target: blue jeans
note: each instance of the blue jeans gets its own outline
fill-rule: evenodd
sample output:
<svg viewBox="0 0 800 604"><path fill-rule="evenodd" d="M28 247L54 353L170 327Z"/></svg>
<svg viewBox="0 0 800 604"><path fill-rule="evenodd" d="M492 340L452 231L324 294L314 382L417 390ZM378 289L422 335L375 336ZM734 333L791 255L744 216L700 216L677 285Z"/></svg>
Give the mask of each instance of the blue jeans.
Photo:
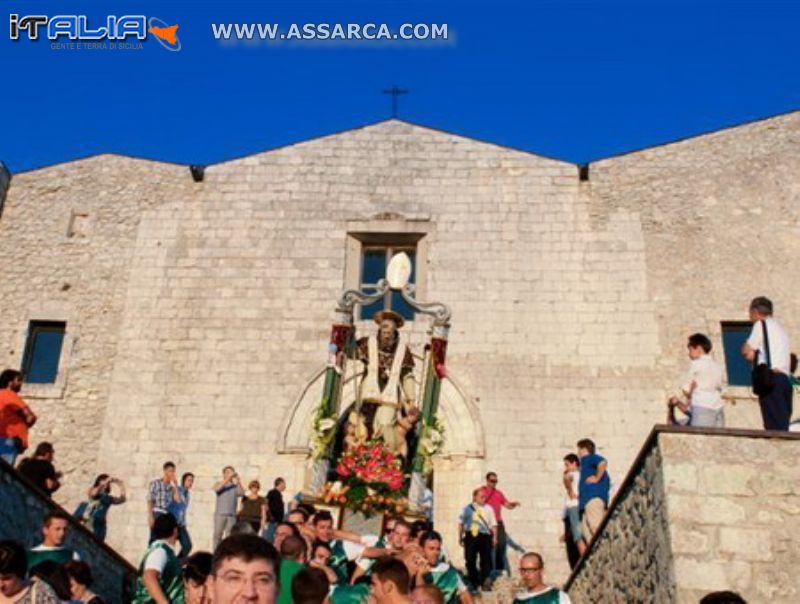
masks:
<svg viewBox="0 0 800 604"><path fill-rule="evenodd" d="M491 578L496 578L502 575L503 571L507 569L510 574L510 569L506 568L507 550L506 534L504 524L501 520L497 525L498 541L497 546L493 548L491 559Z"/></svg>
<svg viewBox="0 0 800 604"><path fill-rule="evenodd" d="M262 538L271 543L273 542L274 536L277 526L277 522L270 521L267 526L264 530L261 535Z"/></svg>
<svg viewBox="0 0 800 604"><path fill-rule="evenodd" d="M18 441L14 438L0 438L0 458L13 466L15 463L16 459L20 452L18 448Z"/></svg>
<svg viewBox="0 0 800 604"><path fill-rule="evenodd" d="M690 426L703 427L724 427L724 411L721 407L719 410L715 410L698 406L692 406L691 411Z"/></svg>
<svg viewBox="0 0 800 604"><path fill-rule="evenodd" d="M178 559L183 559L189 556L193 546L191 538L185 525L178 525L178 538L180 545L180 551L178 555Z"/></svg>
<svg viewBox="0 0 800 604"><path fill-rule="evenodd" d="M570 507L566 509L570 532L573 541L577 543L578 541L582 539L582 533L580 515L577 504L576 506Z"/></svg>

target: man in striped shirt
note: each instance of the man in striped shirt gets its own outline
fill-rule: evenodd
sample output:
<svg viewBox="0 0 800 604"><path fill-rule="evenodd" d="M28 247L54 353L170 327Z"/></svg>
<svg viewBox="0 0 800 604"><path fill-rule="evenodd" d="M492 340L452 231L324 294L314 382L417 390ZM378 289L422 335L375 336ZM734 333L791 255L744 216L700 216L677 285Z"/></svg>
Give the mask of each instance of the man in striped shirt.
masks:
<svg viewBox="0 0 800 604"><path fill-rule="evenodd" d="M151 531L150 536L149 543L152 543L156 538L153 532L155 521L159 516L169 513L170 506L174 503L182 503L182 499L179 491L177 487L176 476L176 467L173 462L169 461L163 465L163 477L150 482L148 496L148 523Z"/></svg>

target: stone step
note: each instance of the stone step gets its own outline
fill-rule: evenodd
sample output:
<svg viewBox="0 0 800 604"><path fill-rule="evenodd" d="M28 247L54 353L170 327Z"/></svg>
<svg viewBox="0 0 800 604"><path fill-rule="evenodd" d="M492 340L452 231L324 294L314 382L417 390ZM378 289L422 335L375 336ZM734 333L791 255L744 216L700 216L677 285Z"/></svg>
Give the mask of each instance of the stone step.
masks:
<svg viewBox="0 0 800 604"><path fill-rule="evenodd" d="M513 601L514 595L519 589L519 585L516 579L504 575L496 580L493 585L492 591L488 592L481 591L476 594L473 599L477 602L484 604L509 604Z"/></svg>

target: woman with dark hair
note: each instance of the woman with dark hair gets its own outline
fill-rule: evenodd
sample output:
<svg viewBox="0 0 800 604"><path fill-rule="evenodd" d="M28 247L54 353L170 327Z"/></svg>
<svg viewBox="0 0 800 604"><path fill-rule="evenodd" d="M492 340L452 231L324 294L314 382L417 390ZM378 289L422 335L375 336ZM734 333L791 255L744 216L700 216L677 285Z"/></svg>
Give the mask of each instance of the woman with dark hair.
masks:
<svg viewBox="0 0 800 604"><path fill-rule="evenodd" d="M71 561L66 563L63 567L69 578L70 589L72 601L76 601L86 604L105 604L104 600L95 594L89 589L93 583L93 577L89 565L82 561Z"/></svg>
<svg viewBox="0 0 800 604"><path fill-rule="evenodd" d="M29 576L32 582L32 592L37 593L36 597L31 600L32 604L39 603L38 591L43 589L43 585L49 586L56 597L56 602L65 601L69 601L71 597L69 585L69 579L61 564L53 560L45 560L32 567L29 571Z"/></svg>
<svg viewBox="0 0 800 604"><path fill-rule="evenodd" d="M25 579L28 564L26 551L22 545L14 541L4 539L0 544L0 594L3 598L18 604L59 604L60 600L49 585L41 580L27 581Z"/></svg>
<svg viewBox="0 0 800 604"><path fill-rule="evenodd" d="M206 581L211 572L213 555L208 552L196 552L187 559L182 571L184 587L185 604L206 604L210 602L207 590Z"/></svg>
<svg viewBox="0 0 800 604"><path fill-rule="evenodd" d="M262 531L266 528L267 512L267 502L266 498L260 495L260 484L256 479L249 483L247 493L242 497L240 509L237 520L247 522L252 526L254 533L260 535Z"/></svg>
<svg viewBox="0 0 800 604"><path fill-rule="evenodd" d="M81 504L75 514L87 528L92 531L99 540L105 541L107 530L107 516L109 508L113 505L118 505L126 502L126 492L124 483L120 479L113 478L106 474L100 474L88 491L88 502ZM112 492L112 487L115 483L119 488L119 494L115 496Z"/></svg>

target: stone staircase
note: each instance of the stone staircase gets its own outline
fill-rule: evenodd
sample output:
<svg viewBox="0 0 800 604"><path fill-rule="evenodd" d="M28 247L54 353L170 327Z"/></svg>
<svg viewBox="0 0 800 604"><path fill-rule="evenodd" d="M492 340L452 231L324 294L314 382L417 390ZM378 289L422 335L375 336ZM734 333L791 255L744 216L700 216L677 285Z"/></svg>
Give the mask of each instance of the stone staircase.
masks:
<svg viewBox="0 0 800 604"><path fill-rule="evenodd" d="M488 592L479 591L472 599L483 604L512 604L514 596L521 588L517 579L503 575L494 582L492 591Z"/></svg>
<svg viewBox="0 0 800 604"><path fill-rule="evenodd" d="M44 494L6 462L0 459L0 538L17 540L27 548L40 544L42 520L47 513L57 511L67 515L71 522L66 545L79 552L81 559L90 565L94 578L93 591L104 598L106 602L120 603L128 601L137 570L112 548L97 539L94 534L72 518L71 514Z"/></svg>

